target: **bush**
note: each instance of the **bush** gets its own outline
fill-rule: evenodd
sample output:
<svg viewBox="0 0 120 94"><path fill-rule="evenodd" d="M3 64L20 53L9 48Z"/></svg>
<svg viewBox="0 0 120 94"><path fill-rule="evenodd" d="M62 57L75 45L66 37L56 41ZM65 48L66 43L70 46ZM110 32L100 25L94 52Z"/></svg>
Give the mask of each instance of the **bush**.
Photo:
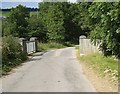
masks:
<svg viewBox="0 0 120 94"><path fill-rule="evenodd" d="M88 19L90 30L91 28L91 32L90 34L91 38L94 43L99 42L101 42L100 48L104 54L106 56L115 55L119 60L120 58L120 44L119 46L120 40L120 27L118 23L120 23L120 11L119 13L120 9L120 3L116 2L118 3L112 3L100 2L102 3L95 2L97 3L92 3L89 8L88 11L88 15L87 15L89 19Z"/></svg>
<svg viewBox="0 0 120 94"><path fill-rule="evenodd" d="M2 64L3 74L4 74L9 71L12 70L10 69L18 65L23 61L27 59L27 54L23 52L22 53L21 46L18 41L18 38L14 37L10 35L11 36L4 36L2 42Z"/></svg>

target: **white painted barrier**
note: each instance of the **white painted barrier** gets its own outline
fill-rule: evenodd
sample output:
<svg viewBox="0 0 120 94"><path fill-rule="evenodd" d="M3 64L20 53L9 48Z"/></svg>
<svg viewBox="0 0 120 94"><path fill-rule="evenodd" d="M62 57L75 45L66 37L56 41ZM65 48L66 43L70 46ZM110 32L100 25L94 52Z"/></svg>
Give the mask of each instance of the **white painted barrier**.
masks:
<svg viewBox="0 0 120 94"><path fill-rule="evenodd" d="M94 53L99 52L98 47L98 46L93 45L93 43L89 40L91 39L87 39L86 36L80 36L79 39L79 44L80 48L79 46L80 50L80 55L84 55Z"/></svg>
<svg viewBox="0 0 120 94"><path fill-rule="evenodd" d="M26 53L30 54L37 51L37 39L35 38L30 38L30 41L26 41L24 38L20 38L19 40L19 44L20 43L22 47L22 51L26 52Z"/></svg>

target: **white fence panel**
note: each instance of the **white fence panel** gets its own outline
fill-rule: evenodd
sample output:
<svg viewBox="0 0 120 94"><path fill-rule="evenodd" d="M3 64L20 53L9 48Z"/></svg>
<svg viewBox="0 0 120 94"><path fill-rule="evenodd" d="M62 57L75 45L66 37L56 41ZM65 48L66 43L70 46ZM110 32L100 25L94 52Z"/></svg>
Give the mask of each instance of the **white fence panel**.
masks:
<svg viewBox="0 0 120 94"><path fill-rule="evenodd" d="M94 53L99 52L98 47L93 45L90 40L91 39L88 39L84 36L80 36L79 41L80 51L80 55L84 55Z"/></svg>
<svg viewBox="0 0 120 94"><path fill-rule="evenodd" d="M27 43L26 41L27 49L27 53L30 53L35 52L35 42L33 41L28 41Z"/></svg>
<svg viewBox="0 0 120 94"><path fill-rule="evenodd" d="M36 40L37 42L36 38L31 38L30 41L26 41L24 38L20 38L19 42L20 40L19 44L20 43L22 47L22 50L28 53L29 54L34 53L32 52L36 52L37 48L37 46L36 48L37 44Z"/></svg>

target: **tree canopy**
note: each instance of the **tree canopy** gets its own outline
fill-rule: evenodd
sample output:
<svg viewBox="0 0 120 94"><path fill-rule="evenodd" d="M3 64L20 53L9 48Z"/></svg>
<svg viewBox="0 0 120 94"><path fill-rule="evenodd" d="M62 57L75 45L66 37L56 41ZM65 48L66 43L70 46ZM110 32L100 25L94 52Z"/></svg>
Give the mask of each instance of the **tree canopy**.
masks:
<svg viewBox="0 0 120 94"><path fill-rule="evenodd" d="M88 8L89 14L89 23L90 23L89 25L91 29L91 37L92 41L96 42L100 42L101 43L101 47L100 47L102 51L103 51L105 55L117 55L115 56L120 57L120 3L116 2L112 3L103 2L105 3L92 3L89 9Z"/></svg>
<svg viewBox="0 0 120 94"><path fill-rule="evenodd" d="M28 26L29 12L26 7L22 6L23 5L19 5L15 8L12 8L9 16L7 20L7 23L9 23L5 25L8 25L8 30L10 34L12 34L17 37L27 37L28 29L27 28ZM3 30L3 35L6 31Z"/></svg>

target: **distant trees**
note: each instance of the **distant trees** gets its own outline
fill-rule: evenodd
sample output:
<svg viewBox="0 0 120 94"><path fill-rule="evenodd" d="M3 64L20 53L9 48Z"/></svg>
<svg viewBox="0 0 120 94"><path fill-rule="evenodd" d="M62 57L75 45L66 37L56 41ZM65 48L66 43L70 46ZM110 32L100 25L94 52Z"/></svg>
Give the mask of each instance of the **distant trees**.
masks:
<svg viewBox="0 0 120 94"><path fill-rule="evenodd" d="M81 35L79 34L84 34L84 32L82 30L80 25L78 24L80 20L79 17L80 17L79 14L80 12L78 8L78 4L72 4L65 2L61 2L63 3L59 2L53 3L54 2L49 3L47 2L43 2L45 3L40 3L39 5L40 13L39 11L40 16L39 14L40 19L42 19L42 21L46 27L48 32L47 33L48 40L53 41L58 41L58 42L62 41L67 42L67 41L75 43L79 42L78 41L78 37Z"/></svg>
<svg viewBox="0 0 120 94"><path fill-rule="evenodd" d="M86 35L87 36L90 30L89 30L87 22L87 13L88 15L87 11L90 4L91 3L74 3L70 4L70 6L68 10L69 14L68 18L65 24L67 25L67 28L65 29L69 30L67 32L68 38L69 36L68 41L70 38L72 42L73 40L73 43L78 42L80 34L81 35Z"/></svg>
<svg viewBox="0 0 120 94"><path fill-rule="evenodd" d="M37 8L32 8L26 7L27 10L32 11L37 11L39 9ZM8 8L4 9L0 9L1 10L3 11L1 12L10 12L11 10L11 8Z"/></svg>
<svg viewBox="0 0 120 94"><path fill-rule="evenodd" d="M47 29L47 37L49 41L55 41L60 42L64 40L64 34L65 30L63 26L64 22L64 17L62 9L61 11L58 4L56 3L50 3L44 2L46 3L40 3L39 7L40 11L40 17L42 20L42 21L46 27Z"/></svg>

